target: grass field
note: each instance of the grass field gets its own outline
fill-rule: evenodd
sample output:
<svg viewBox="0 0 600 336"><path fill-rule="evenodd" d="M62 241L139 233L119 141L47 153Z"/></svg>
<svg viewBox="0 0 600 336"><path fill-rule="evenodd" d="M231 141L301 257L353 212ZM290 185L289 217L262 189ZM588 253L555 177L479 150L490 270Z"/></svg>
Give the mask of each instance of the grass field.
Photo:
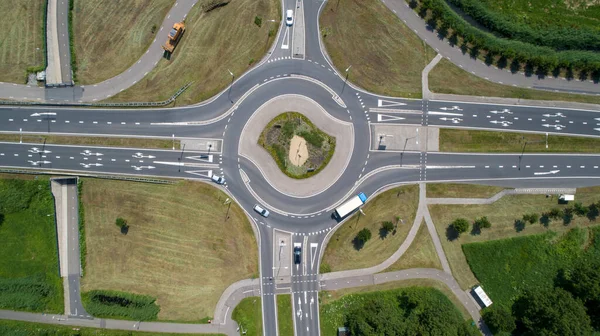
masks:
<svg viewBox="0 0 600 336"><path fill-rule="evenodd" d="M182 182L175 185L160 185L129 182L85 179L81 198L85 206L87 257L86 273L82 282L82 291L88 291L98 289L128 292L155 297L160 308L158 320L199 321L211 316L222 293L231 283L254 276L258 273L257 247L252 229L243 212L236 204L232 204L229 213L230 219L224 221L228 206L223 204L227 197L224 193L204 183ZM117 216L128 220L129 231L124 235L115 224Z"/></svg>
<svg viewBox="0 0 600 336"><path fill-rule="evenodd" d="M540 288L552 288L559 269L568 267L576 260L586 255L597 255L600 251L600 227L596 227L591 230L587 228L575 228L560 236L550 232L544 234L463 245L463 249L469 264L472 270L484 287L486 292L494 303L509 309L514 301L525 289Z"/></svg>
<svg viewBox="0 0 600 336"><path fill-rule="evenodd" d="M291 298L291 294L278 294L277 297L277 303L278 325L279 335L294 335L293 316Z"/></svg>
<svg viewBox="0 0 600 336"><path fill-rule="evenodd" d="M376 265L384 261L396 251L405 239L413 223L418 205L419 195L419 189L417 185L408 185L387 191L377 196L362 208L366 216L357 213L336 230L327 245L321 264L321 271L335 271L368 267ZM373 237L358 251L355 247L353 241L358 232L364 228L370 228ZM398 223L396 232L388 234L383 240L380 236L380 229L383 221L390 221L396 223L396 215L404 220L404 224Z"/></svg>
<svg viewBox="0 0 600 336"><path fill-rule="evenodd" d="M481 2L494 12L505 14L520 23L536 27L543 28L551 26L566 27L585 27L597 30L600 25L600 7L598 2L593 0L559 0L553 1L550 7L548 1L542 0L481 0Z"/></svg>
<svg viewBox="0 0 600 336"><path fill-rule="evenodd" d="M405 319L414 324L429 323L440 318L441 314L446 314L443 321L436 321L435 330L429 330L433 336L442 330L448 331L448 335L464 334L451 330L464 323L465 313L460 310L461 304L447 296L449 291L444 284L426 280L411 281L395 282L382 285L363 287L359 289L346 290L342 293L336 293L336 297L329 296L331 292L321 292L322 299L320 308L321 334L325 336L336 336L338 327L345 325L347 312L362 306L366 309L377 309L383 314L389 314L385 308L389 307L391 301L399 300L397 304L404 314L400 320ZM417 312L428 318L421 319L408 318ZM440 291L436 287L444 287L446 291ZM382 322L371 320L373 324ZM387 319L386 323L395 323ZM365 302L373 304L365 306ZM373 298L378 304L372 303ZM454 296L450 291L449 295Z"/></svg>
<svg viewBox="0 0 600 336"><path fill-rule="evenodd" d="M570 94L539 90L521 88L494 83L469 73L455 65L446 59L442 59L429 73L429 88L431 92L440 93L491 97L514 98L541 100L551 100L577 102L600 104L600 96ZM461 83L457 86L455 83Z"/></svg>
<svg viewBox="0 0 600 336"><path fill-rule="evenodd" d="M578 137L571 136L549 135L547 138L548 148L546 148L546 135L525 133L485 131L454 129L440 129L439 141L440 151L449 152L501 152L518 153L522 152L524 146L525 152L534 152L538 153L551 152L584 153L600 153L600 138Z"/></svg>
<svg viewBox="0 0 600 336"><path fill-rule="evenodd" d="M162 59L155 68L145 78L129 89L111 98L110 101L162 101L173 95L177 90L190 82L194 82L176 101L176 105L187 105L212 97L231 83L231 76L227 70L231 70L237 78L255 63L260 61L270 46L277 32L278 22L270 23L266 20L280 20L280 2L276 0L237 0L205 14L203 9L208 0L201 0L190 11L186 20L186 31L170 60ZM261 28L254 24L255 15L263 19ZM157 38L162 39L168 34L163 31ZM275 31L269 37L269 30Z"/></svg>
<svg viewBox="0 0 600 336"><path fill-rule="evenodd" d="M566 206L557 204L557 197L547 198L543 195L509 195L490 205L429 205L432 218L454 276L464 290L478 283L471 271L461 248L462 244L544 233L550 230L558 232L563 232L575 227L586 227L595 224L584 218L575 217L569 226L564 225L562 220L554 220L546 227L541 224L528 224L523 228L517 228L515 221L522 218L522 214L531 213L540 214L553 208L561 209ZM482 230L481 234L473 235L468 232L463 234L457 239L453 241L448 240L446 232L448 225L455 219L461 217L471 221L486 215L492 224L491 228ZM575 199L585 205L600 200L600 187L578 188Z"/></svg>
<svg viewBox="0 0 600 336"><path fill-rule="evenodd" d="M261 298L257 297L249 297L244 299L237 305L232 313L232 319L236 321L240 327L240 331L246 331L245 335L250 336L259 336L263 335L262 320L262 313Z"/></svg>
<svg viewBox="0 0 600 336"><path fill-rule="evenodd" d="M132 335L147 336L180 336L180 333L166 333L144 332L137 332L118 330L114 330L94 328L88 328L68 326L61 326L49 324L25 322L20 321L0 320L0 332L2 335L21 336L45 336L49 335L72 336L128 336ZM222 334L187 334L190 335L215 336L222 336Z"/></svg>
<svg viewBox="0 0 600 336"><path fill-rule="evenodd" d="M422 94L421 87L421 73L424 68L435 56L435 52L428 46L381 2L379 1L341 0L328 2L323 10L320 19L321 35L328 53L336 68L342 72L351 65L349 72L349 81L371 92L385 95L415 98L420 98Z"/></svg>
<svg viewBox="0 0 600 336"><path fill-rule="evenodd" d="M49 180L45 178L33 179L32 175L24 179L4 179L3 175L0 184L0 212L3 216L0 220L0 286L0 307L4 309L22 310L53 313L62 313L64 309L62 280L59 275L56 228L55 224L54 201L51 193Z"/></svg>
<svg viewBox="0 0 600 336"><path fill-rule="evenodd" d="M434 183L432 184L427 184L426 194L428 198L488 198L507 188L492 186L480 185L472 184Z"/></svg>
<svg viewBox="0 0 600 336"><path fill-rule="evenodd" d="M0 134L0 141L9 142L17 142L21 141L25 143L36 143L43 144L45 139L46 144L61 144L78 145L101 146L120 147L143 148L168 149L172 149L174 144L176 149L181 149L181 144L179 140L175 141L162 139L127 138L105 137L90 137L42 135L24 135L20 136L19 134Z"/></svg>
<svg viewBox="0 0 600 336"><path fill-rule="evenodd" d="M442 269L441 263L434 246L433 241L424 221L423 221L414 240L407 250L400 258L400 259L390 266L385 272L401 270L413 268L433 268Z"/></svg>
<svg viewBox="0 0 600 336"><path fill-rule="evenodd" d="M99 2L80 0L75 0L73 13L74 41L77 63L77 76L79 83L87 85L101 82L123 72L137 61L149 47L156 35L168 11L174 4L176 0L158 0L154 1L138 0L131 0L123 2L113 1L103 1Z"/></svg>
<svg viewBox="0 0 600 336"><path fill-rule="evenodd" d="M5 0L0 2L0 13L6 13L3 19L0 23L0 82L8 82L24 84L27 80L26 73L28 67L39 67L43 68L45 65L45 49L44 20L46 4L46 0Z"/></svg>

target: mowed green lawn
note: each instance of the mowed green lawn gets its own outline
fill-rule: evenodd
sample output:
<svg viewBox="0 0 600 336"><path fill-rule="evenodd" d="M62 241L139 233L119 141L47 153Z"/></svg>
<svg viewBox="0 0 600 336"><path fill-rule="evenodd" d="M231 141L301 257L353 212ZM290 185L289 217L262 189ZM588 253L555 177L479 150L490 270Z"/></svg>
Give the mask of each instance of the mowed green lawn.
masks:
<svg viewBox="0 0 600 336"><path fill-rule="evenodd" d="M108 100L113 101L163 101L172 96L178 89L191 82L194 82L176 101L176 105L186 105L210 98L230 84L232 78L228 70L233 72L237 78L257 62L261 60L269 48L276 34L280 17L280 0L235 0L224 6L208 12L204 10L209 0L201 0L192 8L186 19L186 32L169 60L161 59L156 67L144 79L125 91ZM255 16L262 17L262 26L258 27L254 22ZM157 34L157 39L166 39L167 30ZM278 20L271 24L266 20ZM269 36L269 30L275 33Z"/></svg>
<svg viewBox="0 0 600 336"><path fill-rule="evenodd" d="M4 320L0 320L0 334L14 336L45 336L49 335L72 336L129 336L133 335L146 336L178 336L182 333L166 333L144 332L136 332L120 330L116 330L93 328L84 328L69 326L59 326L50 324L34 323L18 321ZM222 336L222 334L186 334L189 335L214 336Z"/></svg>
<svg viewBox="0 0 600 336"><path fill-rule="evenodd" d="M22 84L26 83L26 71L28 67L44 66L45 62L45 49L44 20L46 0L4 0L0 2L0 13L4 13L3 18L0 22L0 82L9 82Z"/></svg>
<svg viewBox="0 0 600 336"><path fill-rule="evenodd" d="M368 202L363 208L364 215L356 213L336 230L328 243L320 267L322 272L362 268L377 265L391 256L400 246L404 241L413 223L418 205L419 195L419 187L415 185L408 185L386 191ZM359 231L366 227L372 232L372 237L359 251L355 246L353 241ZM398 222L396 233L391 232L384 238L380 237L380 230L383 221L390 221L395 224L398 215L405 223Z"/></svg>
<svg viewBox="0 0 600 336"><path fill-rule="evenodd" d="M427 228L425 221L423 221L412 243L403 255L393 264L385 270L385 272L416 268L433 268L442 269L441 263L438 256L431 236Z"/></svg>
<svg viewBox="0 0 600 336"><path fill-rule="evenodd" d="M247 336L259 336L263 335L262 316L262 312L261 297L249 297L243 299L234 309L232 313L232 319L237 322L238 326L240 326L240 331L245 331Z"/></svg>
<svg viewBox="0 0 600 336"><path fill-rule="evenodd" d="M486 205L429 205L432 218L454 276L463 289L467 289L478 283L467 262L461 246L468 243L477 242L530 235L544 233L550 230L558 232L564 232L574 227L587 227L596 224L583 217L575 217L569 225L564 225L563 220L552 220L547 227L539 223L531 224L526 224L524 228L519 228L515 221L521 219L523 214L534 213L540 214L554 208L562 209L566 206L557 204L557 195L547 199L544 195L512 195L504 197L492 204ZM471 234L470 231L462 234L458 239L452 241L448 240L447 231L448 225L457 218L465 218L471 222L483 216L487 216L492 225L490 229L483 229L480 234ZM578 188L575 199L585 205L600 200L600 188L595 186L590 188Z"/></svg>
<svg viewBox="0 0 600 336"><path fill-rule="evenodd" d="M600 97L592 95L583 95L563 93L549 91L528 89L504 85L492 82L474 75L460 68L444 58L433 68L429 74L429 88L432 92L452 94L491 97L514 98L540 100L552 100L578 102L600 104Z"/></svg>
<svg viewBox="0 0 600 336"><path fill-rule="evenodd" d="M77 64L77 79L82 84L94 84L116 76L134 64L146 51L157 34L166 15L176 0L152 0L102 1L74 0L73 21L74 42Z"/></svg>
<svg viewBox="0 0 600 336"><path fill-rule="evenodd" d="M393 13L379 1L349 0L333 0L327 2L321 14L320 21L321 36L328 53L336 68L343 73L350 65L349 76L349 81L371 92L391 96L418 98L422 97L421 84L421 73L424 68L435 56L435 52L428 46Z"/></svg>
<svg viewBox="0 0 600 336"><path fill-rule="evenodd" d="M293 316L292 306L291 299L291 294L278 294L277 297L277 301L278 327L279 335L294 335Z"/></svg>
<svg viewBox="0 0 600 336"><path fill-rule="evenodd" d="M24 176L18 179L7 179L1 175L0 184L0 212L4 217L3 221L0 216L0 289L0 308L7 309L54 313L60 313L64 312L62 281L59 274L56 227L55 223L54 202L50 189L50 181L46 178L34 179L34 176Z"/></svg>
<svg viewBox="0 0 600 336"><path fill-rule="evenodd" d="M466 198L488 198L493 196L506 188L502 187L472 184L448 183L433 183L427 185L426 193L428 198L455 198L459 197Z"/></svg>
<svg viewBox="0 0 600 336"><path fill-rule="evenodd" d="M477 243L465 244L463 248L468 262L473 272L484 287L487 293L495 304L501 305L510 310L513 301L526 289L541 288L552 288L556 277L560 269L569 268L578 258L589 257L596 258L600 256L600 227L592 228L575 228L561 235L557 235L553 232L537 235Z"/></svg>
<svg viewBox="0 0 600 336"><path fill-rule="evenodd" d="M173 185L163 185L118 181L86 179L83 185L82 199L84 204L86 224L87 262L86 273L82 281L82 290L87 291L96 289L121 291L147 295L157 298L156 302L160 307L159 320L199 321L212 316L218 300L225 289L232 283L258 275L257 244L251 227L244 213L235 203L231 204L229 219L225 221L228 206L223 204L227 197L223 192L205 183L183 182ZM123 234L115 224L117 216L128 220L129 228L128 234Z"/></svg>

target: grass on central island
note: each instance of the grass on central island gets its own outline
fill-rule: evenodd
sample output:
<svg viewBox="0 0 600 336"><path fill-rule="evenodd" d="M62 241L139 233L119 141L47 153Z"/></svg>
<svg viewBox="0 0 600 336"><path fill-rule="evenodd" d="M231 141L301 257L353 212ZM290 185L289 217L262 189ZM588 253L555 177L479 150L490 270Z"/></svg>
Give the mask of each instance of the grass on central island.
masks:
<svg viewBox="0 0 600 336"><path fill-rule="evenodd" d="M320 273L368 267L379 264L391 256L400 246L404 241L413 223L417 211L419 196L419 187L415 184L396 188L383 192L367 203L363 208L365 215L358 213L351 217L334 232L326 247L320 267ZM362 248L357 249L354 240L358 232L365 228L371 230L372 237ZM390 232L386 237L380 236L380 229L384 221L398 222L395 232ZM398 217L402 219L404 223L397 221Z"/></svg>
<svg viewBox="0 0 600 336"><path fill-rule="evenodd" d="M320 130L305 116L297 112L287 112L279 115L269 122L259 137L258 144L267 150L271 155L279 167L287 176L298 179L307 178L316 174L326 167L334 153L336 144L336 139ZM301 153L300 148L291 148L292 139L297 136L304 140L307 147L308 157L304 163L300 166L293 164L290 160L289 156Z"/></svg>
<svg viewBox="0 0 600 336"><path fill-rule="evenodd" d="M0 243L0 301L0 308L5 309L52 313L63 313L63 288L59 270L54 204L54 200L51 192L49 179L28 175L9 178L2 174L0 181Z"/></svg>
<svg viewBox="0 0 600 336"><path fill-rule="evenodd" d="M262 314L262 306L260 297L250 297L242 299L232 312L232 319L237 322L241 332L246 331L245 336L259 336L263 335Z"/></svg>
<svg viewBox="0 0 600 336"><path fill-rule="evenodd" d="M545 233L550 230L560 233L567 231L574 227L587 227L596 223L584 217L576 217L566 226L562 220L553 220L546 226L540 223L522 225L520 221L524 214L536 213L540 215L554 208L563 209L570 205L558 204L556 194L548 198L544 195L522 194L524 195L508 195L491 204L483 205L428 205L435 226L453 274L460 286L464 289L470 288L478 283L469 266L462 249L463 244L529 235ZM483 230L479 233L471 232L471 226L468 232L464 233L457 239L449 240L448 229L449 224L457 218L464 218L471 222L485 215L492 224L491 228ZM600 200L600 187L590 187L588 188L578 188L575 197L576 201L586 205Z"/></svg>
<svg viewBox="0 0 600 336"><path fill-rule="evenodd" d="M185 182L169 185L93 179L84 179L81 195L85 213L85 237L87 248L86 271L82 281L82 291L104 290L133 293L153 297L160 308L157 319L164 320L204 322L212 316L217 303L224 290L234 282L256 276L258 272L257 246L253 231L243 211L234 202L229 210L229 219L225 220L229 205L223 203L228 198L223 192L205 183ZM128 221L129 229L125 235L115 223L118 216Z"/></svg>

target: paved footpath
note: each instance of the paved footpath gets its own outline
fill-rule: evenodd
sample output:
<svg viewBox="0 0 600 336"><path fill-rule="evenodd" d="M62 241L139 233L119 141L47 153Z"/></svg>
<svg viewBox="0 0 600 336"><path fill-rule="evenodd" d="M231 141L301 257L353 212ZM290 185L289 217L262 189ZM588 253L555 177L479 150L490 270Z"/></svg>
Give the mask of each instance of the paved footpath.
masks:
<svg viewBox="0 0 600 336"><path fill-rule="evenodd" d="M562 78L558 78L548 77L541 79L536 76L526 76L521 73L512 73L508 70L499 69L494 66L489 66L480 60L471 58L468 54L463 54L460 48L451 46L446 39L440 39L435 31L433 31L427 26L426 22L417 15L408 5L404 0L380 0L393 12L412 30L423 40L435 50L456 65L478 76L500 84L512 85L529 88L549 90L557 90L566 92L579 93L600 94L600 85L594 83L590 80L581 81L577 80L566 80Z"/></svg>

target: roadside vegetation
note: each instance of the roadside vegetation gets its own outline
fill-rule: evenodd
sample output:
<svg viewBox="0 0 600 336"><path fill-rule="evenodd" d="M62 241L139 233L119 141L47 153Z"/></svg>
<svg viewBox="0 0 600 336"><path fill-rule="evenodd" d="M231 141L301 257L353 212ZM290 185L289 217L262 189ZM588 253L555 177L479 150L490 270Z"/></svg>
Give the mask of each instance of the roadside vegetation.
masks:
<svg viewBox="0 0 600 336"><path fill-rule="evenodd" d="M85 145L94 146L122 147L139 148L172 149L174 144L176 150L181 148L181 143L178 139L176 141L164 139L140 138L128 138L106 137L82 137L76 136L32 135L6 134L0 134L0 141L9 142L37 143L41 145L45 142L47 144Z"/></svg>
<svg viewBox="0 0 600 336"><path fill-rule="evenodd" d="M479 331L462 317L460 310L443 293L436 289L424 287L408 287L399 289L346 295L334 301L321 305L320 311L321 323L321 331L324 336L332 336L337 335L338 327L346 326L351 335L387 335L402 334L413 335L420 334L443 335L478 335Z"/></svg>
<svg viewBox="0 0 600 336"><path fill-rule="evenodd" d="M530 153L560 152L569 153L600 153L600 138L565 136L550 134L547 138L545 134L488 131L472 130L452 129L440 128L439 140L440 151L445 152L497 152L520 153L524 150ZM547 140L548 148L546 148L546 140Z"/></svg>
<svg viewBox="0 0 600 336"><path fill-rule="evenodd" d="M587 227L595 225L597 221L588 216L576 216L574 203L568 204L558 204L557 194L547 198L545 195L508 195L489 205L429 205L432 218L454 276L463 289L468 289L478 283L469 266L462 249L463 244L544 233L551 231L562 233L574 227ZM576 194L576 203L587 206L600 200L600 188L596 187L578 188ZM460 235L450 225L460 218L467 220L467 230ZM487 228L478 228L473 225L476 220L480 220L485 216L491 226Z"/></svg>
<svg viewBox="0 0 600 336"><path fill-rule="evenodd" d="M161 320L204 322L211 317L222 293L231 283L258 275L257 247L251 226L238 204L224 205L227 196L219 190L205 183L185 182L169 185L90 179L84 179L82 201L85 207L85 235L87 248L86 273L82 280L82 291L87 295L94 290L123 292L153 297L160 308L157 318ZM128 230L124 233L115 223L119 217L127 221ZM134 315L125 310L121 317L135 319ZM145 307L152 310L154 306L148 303Z"/></svg>
<svg viewBox="0 0 600 336"><path fill-rule="evenodd" d="M455 65L444 57L429 73L429 90L436 93L492 97L511 98L541 100L552 100L600 104L600 97L594 95L574 94L522 88L499 84L487 80L479 77L468 72ZM449 83L460 83L460 85L449 85Z"/></svg>
<svg viewBox="0 0 600 336"><path fill-rule="evenodd" d="M427 185L426 193L428 198L488 198L507 188L492 186L474 184L446 183L433 183Z"/></svg>
<svg viewBox="0 0 600 336"><path fill-rule="evenodd" d="M320 172L327 165L334 153L336 144L336 139L320 130L305 116L297 112L287 112L279 115L269 122L259 137L258 144L267 150L271 155L283 173L290 177L298 179L308 178Z"/></svg>
<svg viewBox="0 0 600 336"><path fill-rule="evenodd" d="M280 16L280 2L276 0L253 0L217 1L225 6L215 6L215 1L204 1L197 2L186 18L186 31L170 59L161 59L156 67L142 80L133 86L109 99L109 101L162 101L168 99L180 88L191 82L193 84L175 101L176 105L189 105L209 98L220 92L231 83L232 78L228 70L238 77L261 60L268 50L276 35ZM157 34L157 39L166 39L168 29ZM259 25L254 22L257 16L262 19ZM267 20L278 20L271 23Z"/></svg>
<svg viewBox="0 0 600 336"><path fill-rule="evenodd" d="M122 292L101 290L93 290L82 294L82 302L87 312L97 318L106 318L129 319L137 321L147 321L156 320L160 310L159 306L155 303L156 299L150 296L140 295Z"/></svg>
<svg viewBox="0 0 600 336"><path fill-rule="evenodd" d="M385 270L385 272L416 268L431 268L442 269L442 266L434 246L432 238L428 230L425 222L423 221L412 243L403 255L393 264Z"/></svg>
<svg viewBox="0 0 600 336"><path fill-rule="evenodd" d="M413 223L417 211L419 196L419 189L417 185L407 185L386 191L372 199L362 208L365 215L358 212L348 219L333 234L327 245L320 267L320 273L374 266L389 258L400 246L404 241ZM393 230L389 231L383 227L385 222L390 222Z"/></svg>
<svg viewBox="0 0 600 336"><path fill-rule="evenodd" d="M560 48L539 45L542 39L529 34L536 44L527 43L514 38L519 35L516 31L521 28L527 30L526 26L520 25L510 18L505 19L505 31L510 34L512 39L498 37L473 25L452 9L445 0L410 0L409 5L432 27L436 30L440 38L448 38L449 44L460 46L464 53L468 53L472 58L481 58L488 64L494 64L500 68L507 68L514 72L523 70L527 75L543 77L549 75L555 76L563 75L569 78L576 78L584 80L593 79L597 81L600 77L600 56L591 42L586 40L587 36L582 29L576 33L567 33L563 26L561 34L572 38L571 41L552 33L550 25L536 32L544 34L548 41L558 44L572 42L574 49L564 50L564 46ZM481 4L471 0L452 0L452 3L468 3L472 5L469 9L463 8L469 13L490 23L499 17L492 14L475 15L475 7L484 8ZM546 11L546 6L540 4L534 9L530 8L531 11ZM592 46L593 50L578 50L576 45ZM598 41L598 32L591 32L591 38ZM519 4L527 2L519 0Z"/></svg>
<svg viewBox="0 0 600 336"><path fill-rule="evenodd" d="M248 336L259 336L263 335L262 316L262 312L261 297L249 297L242 299L232 312L232 319L237 322L237 323L240 328L240 332Z"/></svg>
<svg viewBox="0 0 600 336"><path fill-rule="evenodd" d="M334 65L343 76L347 67L352 66L348 72L348 80L368 91L384 95L414 98L421 98L421 73L424 68L435 56L435 52L411 30L380 1L337 0L327 2L321 14L320 21L321 36L328 53Z"/></svg>
<svg viewBox="0 0 600 336"><path fill-rule="evenodd" d="M278 325L279 335L294 335L293 316L292 304L291 299L291 294L278 294L277 297L277 303Z"/></svg>
<svg viewBox="0 0 600 336"><path fill-rule="evenodd" d="M591 334L591 325L600 331L600 290L600 227L592 228L575 228L561 235L551 231L543 234L480 243L464 244L463 249L471 268L484 287L488 295L494 302L493 308L484 310L484 317L495 331L511 332L517 328L517 334L534 332L538 333L563 335L570 334L584 335Z"/></svg>
<svg viewBox="0 0 600 336"><path fill-rule="evenodd" d="M82 0L74 0L73 15L74 47L77 58L77 78L80 84L88 85L98 83L118 75L134 64L146 51L157 34L166 15L176 0L159 0L149 2L145 0L130 0L125 2L111 1L98 2ZM163 31L165 37L170 27L166 27Z"/></svg>
<svg viewBox="0 0 600 336"><path fill-rule="evenodd" d="M132 335L147 336L180 336L182 333L162 333L150 332L130 331L80 327L68 326L62 326L50 324L36 323L18 321L4 320L0 320L0 334L4 335L19 336L45 336L49 335L72 336L128 336ZM224 336L221 334L187 334L190 335L213 336Z"/></svg>
<svg viewBox="0 0 600 336"><path fill-rule="evenodd" d="M0 23L0 82L7 82L23 84L27 82L27 74L45 70L45 31L44 20L46 8L46 0L31 0L27 1L17 0L6 0L0 2L0 13L5 13L3 19Z"/></svg>
<svg viewBox="0 0 600 336"><path fill-rule="evenodd" d="M2 243L0 247L0 308L5 309L52 313L63 313L63 287L59 272L56 227L55 222L54 201L50 188L49 179L30 176L17 179L0 179L0 239Z"/></svg>

